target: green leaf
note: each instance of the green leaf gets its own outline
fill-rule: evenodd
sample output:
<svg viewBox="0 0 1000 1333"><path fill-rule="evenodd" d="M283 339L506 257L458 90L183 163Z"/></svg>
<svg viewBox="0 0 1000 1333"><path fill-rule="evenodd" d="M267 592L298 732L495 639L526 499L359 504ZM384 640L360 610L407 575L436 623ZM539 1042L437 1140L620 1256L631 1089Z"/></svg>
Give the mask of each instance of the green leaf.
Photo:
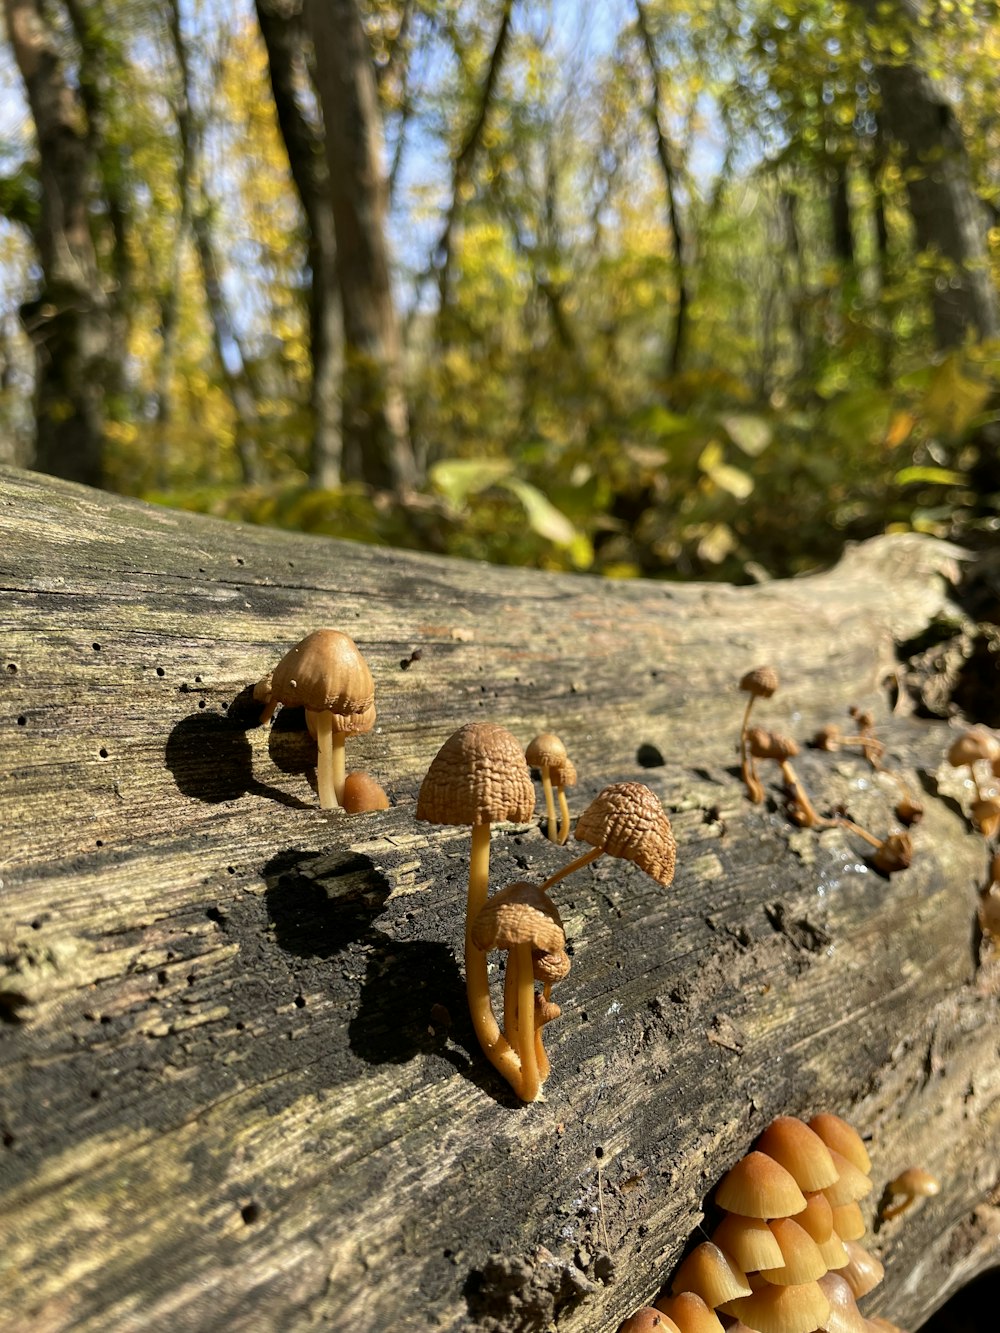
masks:
<svg viewBox="0 0 1000 1333"><path fill-rule="evenodd" d="M524 507L530 527L539 535L559 546L570 548L579 535L578 531L566 516L552 504L542 492L528 482L516 477L508 477L499 483L515 495Z"/></svg>
<svg viewBox="0 0 1000 1333"><path fill-rule="evenodd" d="M754 481L747 473L733 466L726 464L720 464L708 471L708 475L715 484L739 500L746 499L752 492L754 488Z"/></svg>
<svg viewBox="0 0 1000 1333"><path fill-rule="evenodd" d="M770 423L760 416L738 413L719 417L720 422L732 441L746 454L751 457L757 457L767 448L773 437L773 431Z"/></svg>
<svg viewBox="0 0 1000 1333"><path fill-rule="evenodd" d="M911 466L898 471L894 477L894 483L901 486L916 483L929 483L945 485L963 485L967 484L967 478L961 473L940 467L928 466Z"/></svg>
<svg viewBox="0 0 1000 1333"><path fill-rule="evenodd" d="M455 508L460 508L470 495L477 494L508 477L514 466L508 459L444 459L433 465L429 471L430 482Z"/></svg>

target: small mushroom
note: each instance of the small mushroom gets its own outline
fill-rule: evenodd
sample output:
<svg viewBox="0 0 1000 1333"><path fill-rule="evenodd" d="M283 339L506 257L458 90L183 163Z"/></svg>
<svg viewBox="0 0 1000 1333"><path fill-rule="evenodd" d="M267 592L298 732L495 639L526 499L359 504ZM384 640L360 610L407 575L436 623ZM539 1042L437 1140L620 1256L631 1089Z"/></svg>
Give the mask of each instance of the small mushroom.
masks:
<svg viewBox="0 0 1000 1333"><path fill-rule="evenodd" d="M791 1286L818 1280L828 1271L817 1244L803 1227L792 1218L780 1218L769 1222L768 1226L778 1243L782 1254L782 1263L761 1271L761 1276L774 1285Z"/></svg>
<svg viewBox="0 0 1000 1333"><path fill-rule="evenodd" d="M487 901L488 889L491 823L508 820L525 822L531 819L535 804L535 789L520 745L506 728L486 722L465 724L446 741L432 761L418 794L416 818L437 824L471 826L471 848L467 900L465 951L467 992L474 1029L486 1056L515 1089L522 1080L518 1055L500 1031L491 1006L485 954L471 942L471 924Z"/></svg>
<svg viewBox="0 0 1000 1333"><path fill-rule="evenodd" d="M643 1307L628 1318L619 1327L618 1333L681 1333L674 1321L666 1315L652 1307Z"/></svg>
<svg viewBox="0 0 1000 1333"><path fill-rule="evenodd" d="M994 797L987 797L974 801L971 808L971 815L972 821L977 830L987 839L992 838L1000 827L1000 798Z"/></svg>
<svg viewBox="0 0 1000 1333"><path fill-rule="evenodd" d="M984 727L976 726L967 730L957 737L948 750L946 758L950 765L957 768L968 766L976 790L977 798L981 801L986 797L980 785L975 766L977 762L984 760L993 763L1000 758L1000 743L993 734Z"/></svg>
<svg viewBox="0 0 1000 1333"><path fill-rule="evenodd" d="M360 771L353 771L347 774L344 784L341 803L346 813L365 813L386 810L391 807L387 794L378 782L367 773Z"/></svg>
<svg viewBox="0 0 1000 1333"><path fill-rule="evenodd" d="M558 736L552 733L541 733L530 742L525 752L526 761L533 768L538 770L541 778L547 813L547 836L550 841L558 842L556 809L550 772L553 767L564 764L568 757L563 743Z"/></svg>
<svg viewBox="0 0 1000 1333"><path fill-rule="evenodd" d="M728 1301L750 1294L751 1288L744 1273L727 1253L712 1242L702 1242L691 1251L679 1266L671 1284L671 1292L675 1295L683 1291L693 1292L701 1297L705 1303L714 1309Z"/></svg>
<svg viewBox="0 0 1000 1333"><path fill-rule="evenodd" d="M577 823L575 839L591 844L591 850L572 861L545 881L543 888L547 889L572 872L606 854L631 861L661 885L668 886L672 882L676 863L676 844L669 820L655 794L642 784L627 782L605 787L585 810Z"/></svg>
<svg viewBox="0 0 1000 1333"><path fill-rule="evenodd" d="M833 821L822 819L815 810L805 790L791 766L790 759L798 755L799 747L793 738L759 728L751 728L747 735L747 744L751 765L756 758L769 759L779 764L784 782L790 798L789 812L796 823L806 827L818 827L829 826ZM756 779L756 768L752 772Z"/></svg>
<svg viewBox="0 0 1000 1333"><path fill-rule="evenodd" d="M908 868L912 862L913 848L912 841L908 833L902 832L891 834L884 839L880 839L846 817L838 817L834 822L840 826L849 830L866 841L876 849L871 861L873 867L883 874L888 876Z"/></svg>
<svg viewBox="0 0 1000 1333"><path fill-rule="evenodd" d="M829 1150L820 1137L802 1121L793 1116L781 1116L770 1123L759 1138L756 1148L782 1165L791 1175L802 1192L816 1192L837 1181L838 1172Z"/></svg>
<svg viewBox="0 0 1000 1333"><path fill-rule="evenodd" d="M833 1209L866 1197L873 1189L870 1177L856 1166L850 1159L840 1153L835 1149L831 1149L831 1155L837 1170L837 1180L829 1186L825 1187L823 1191Z"/></svg>
<svg viewBox="0 0 1000 1333"><path fill-rule="evenodd" d="M859 1239L865 1234L866 1226L862 1211L856 1200L840 1205L832 1205L832 1211L834 1226L834 1234L845 1242Z"/></svg>
<svg viewBox="0 0 1000 1333"><path fill-rule="evenodd" d="M754 1218L729 1212L722 1220L712 1233L712 1240L730 1255L745 1272L750 1272L778 1266L783 1262L780 1246L763 1218Z"/></svg>
<svg viewBox="0 0 1000 1333"><path fill-rule="evenodd" d="M925 1169L911 1166L888 1183L887 1192L890 1197L902 1196L900 1202L883 1208L880 1214L882 1220L891 1220L909 1209L917 1199L937 1195L940 1191L940 1181Z"/></svg>
<svg viewBox="0 0 1000 1333"><path fill-rule="evenodd" d="M536 1014L533 954L561 953L566 940L557 908L539 887L519 881L489 898L472 922L471 941L484 954L495 948L508 951L507 973L505 979L504 1028L508 1041L518 1054L520 1065L520 1078L512 1085L523 1101L535 1101L541 1086L536 1047Z"/></svg>
<svg viewBox="0 0 1000 1333"><path fill-rule="evenodd" d="M308 635L285 654L273 672L261 723L266 726L278 706L305 708L307 723L312 722L318 746L317 780L320 807L324 809L338 808L346 779L345 744L346 736L370 731L375 723L374 686L369 668L353 640L338 630L320 629Z"/></svg>
<svg viewBox="0 0 1000 1333"><path fill-rule="evenodd" d="M559 825L556 837L557 845L564 845L569 837L571 826L571 817L565 790L568 786L575 786L577 782L577 771L572 761L567 757L563 764L551 767L550 776L559 808Z"/></svg>
<svg viewBox="0 0 1000 1333"><path fill-rule="evenodd" d="M762 1152L754 1151L738 1161L725 1175L716 1190L715 1199L720 1207L743 1216L766 1219L798 1215L806 1206L806 1200L791 1174L781 1165Z"/></svg>
<svg viewBox="0 0 1000 1333"><path fill-rule="evenodd" d="M670 1318L676 1326L680 1333L723 1333L723 1326L712 1308L697 1293L684 1291L669 1297L661 1297L654 1302L654 1308Z"/></svg>
<svg viewBox="0 0 1000 1333"><path fill-rule="evenodd" d="M758 805L763 799L763 789L748 759L747 748L747 738L750 714L756 698L770 698L778 687L778 676L772 667L766 665L754 669L746 673L739 682L740 690L749 694L741 725L740 744L741 772L752 802Z"/></svg>
<svg viewBox="0 0 1000 1333"><path fill-rule="evenodd" d="M865 1174L869 1174L871 1170L871 1161L863 1140L856 1130L844 1119L830 1112L822 1112L813 1116L808 1122L809 1127L814 1130L827 1146L839 1153Z"/></svg>
<svg viewBox="0 0 1000 1333"><path fill-rule="evenodd" d="M828 1273L819 1279L818 1285L830 1304L830 1311L824 1325L824 1333L867 1333L867 1322L857 1306L855 1296L850 1286L840 1274Z"/></svg>
<svg viewBox="0 0 1000 1333"><path fill-rule="evenodd" d="M823 1326L830 1309L829 1303L816 1281L792 1286L763 1285L749 1296L729 1302L723 1307L726 1313L734 1315L758 1333L808 1333Z"/></svg>
<svg viewBox="0 0 1000 1333"><path fill-rule="evenodd" d="M884 1265L855 1241L845 1241L849 1261L840 1271L840 1275L848 1285L855 1299L859 1299L879 1285L884 1277Z"/></svg>

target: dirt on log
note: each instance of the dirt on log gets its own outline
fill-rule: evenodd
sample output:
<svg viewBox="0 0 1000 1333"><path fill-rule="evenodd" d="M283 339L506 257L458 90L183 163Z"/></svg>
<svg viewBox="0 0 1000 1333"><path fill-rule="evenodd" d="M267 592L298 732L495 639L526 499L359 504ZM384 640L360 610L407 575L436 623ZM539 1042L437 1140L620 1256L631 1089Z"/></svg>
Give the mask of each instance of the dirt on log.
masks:
<svg viewBox="0 0 1000 1333"><path fill-rule="evenodd" d="M940 1177L942 1193L868 1234L887 1276L865 1305L913 1328L955 1288L1000 1259L1000 1030L991 968L983 964L975 911L988 851L970 824L968 778L942 763L954 727L909 708L903 658L939 624L962 621L950 599L957 552L930 539L897 535L854 547L830 573L747 588L609 581L487 566L231 525L9 470L0 472L0 1323L3 1332L296 1329L607 1333L660 1288L712 1210L711 1189L774 1115L832 1110L851 1119L869 1139L877 1189L863 1205L871 1227L884 1183L913 1163ZM522 739L557 730L579 770L573 815L610 781L643 780L669 810L679 846L676 882L664 891L633 866L606 857L557 886L573 967L556 992L563 1016L546 1029L552 1069L542 1102L522 1107L477 1050L464 1001L460 951L469 833L414 820L418 783L440 744L464 721L500 721ZM321 625L346 629L365 652L377 684L378 729L349 743L347 765L372 771L392 795L389 812L353 817L316 808L312 742L291 709L266 733L248 690L300 636ZM875 775L860 756L803 751L795 766L822 812L841 807L881 837L893 827L901 780L925 801L911 868L886 879L873 870L868 846L840 828L816 833L791 824L773 764L762 806L745 800L736 761L742 673L765 662L779 671L780 691L755 707L761 723L805 738L855 705L873 710L891 774ZM492 885L551 874L569 855L545 839L538 821L494 830Z"/></svg>

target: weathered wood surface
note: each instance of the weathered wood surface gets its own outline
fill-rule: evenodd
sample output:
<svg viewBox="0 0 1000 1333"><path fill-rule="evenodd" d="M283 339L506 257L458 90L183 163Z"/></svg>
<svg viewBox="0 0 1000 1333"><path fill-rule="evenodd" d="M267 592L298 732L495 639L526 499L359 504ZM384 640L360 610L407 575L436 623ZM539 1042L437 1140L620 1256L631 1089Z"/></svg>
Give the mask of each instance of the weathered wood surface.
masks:
<svg viewBox="0 0 1000 1333"><path fill-rule="evenodd" d="M476 565L222 524L10 471L0 472L0 992L0 1326L3 1330L412 1329L604 1333L660 1286L703 1216L709 1190L773 1114L838 1110L870 1135L879 1184L913 1161L941 1175L943 1193L876 1233L888 1278L868 1304L913 1327L958 1283L997 1260L1000 1091L996 1003L977 963L974 903L987 856L967 820L968 790L941 762L950 729L887 706L896 645L948 613L950 552L926 540L894 537L853 550L831 574L746 589L603 581ZM467 834L414 821L415 790L430 758L453 728L475 717L501 721L522 737L557 729L581 771L574 812L609 780L646 780L669 808L680 846L676 883L665 893L632 867L605 860L558 886L574 967L557 992L564 1016L547 1030L553 1068L543 1103L521 1108L474 1048L458 966ZM772 782L767 807L746 804L734 771L739 673L768 660L784 683L760 717L803 738L856 703L874 707L892 762L928 800L911 870L885 881L866 866L863 846L835 830L817 837L789 826ZM379 730L349 748L349 764L374 770L395 800L388 814L353 818L316 810L304 733L279 724L266 736L237 697L299 637L320 624L347 628L366 652L378 686ZM863 824L885 832L897 791L854 758L806 752L798 767L821 807L844 801ZM549 872L565 860L534 825L495 832L493 883Z"/></svg>

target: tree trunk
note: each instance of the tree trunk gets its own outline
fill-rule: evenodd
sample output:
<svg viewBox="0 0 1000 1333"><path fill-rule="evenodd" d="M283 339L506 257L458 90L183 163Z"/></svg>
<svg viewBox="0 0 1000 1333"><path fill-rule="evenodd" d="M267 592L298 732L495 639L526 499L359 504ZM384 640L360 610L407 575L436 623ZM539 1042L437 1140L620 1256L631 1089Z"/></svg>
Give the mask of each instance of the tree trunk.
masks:
<svg viewBox="0 0 1000 1333"><path fill-rule="evenodd" d="M40 294L21 308L22 319L34 346L36 361L36 465L41 471L99 486L103 478L105 399L110 363L110 320L89 223L95 173L83 106L62 65L57 38L39 0L4 0L8 30L34 121L39 153L40 212L36 234L42 277Z"/></svg>
<svg viewBox="0 0 1000 1333"><path fill-rule="evenodd" d="M947 267L934 283L931 294L935 339L940 349L960 346L970 331L982 340L1000 335L1000 302L990 275L985 216L972 185L971 170L958 122L942 91L921 66L918 34L919 0L896 0L896 22L909 50L903 63L879 63L875 69L881 92L880 127L885 138L898 150L905 173L908 201L918 248L937 254ZM870 11L875 0L861 0ZM880 11L879 24L885 24L885 14Z"/></svg>
<svg viewBox="0 0 1000 1333"><path fill-rule="evenodd" d="M311 399L313 438L309 469L311 484L325 489L341 484L342 441L340 411L340 383L342 375L341 334L335 236L330 184L322 138L304 113L298 94L299 81L306 68L306 35L301 0L256 0L258 19L268 53L271 86L292 175L306 217L308 258L311 277L310 296L310 343L312 363Z"/></svg>
<svg viewBox="0 0 1000 1333"><path fill-rule="evenodd" d="M995 1142L1000 1131L1000 1016L975 939L975 910L988 852L968 823L969 781L941 761L954 729L890 708L883 685L914 637L957 616L947 584L953 548L908 534L856 547L832 573L750 588L615 582L486 566L218 522L0 471L0 576L6 592L0 691L0 825L5 829L0 949L0 1329L119 1333L138 1328L404 1330L410 1333L607 1333L662 1285L706 1214L711 1188L774 1114L834 1110L870 1138L876 1193L862 1204L870 1224L884 1182L912 1163L939 1176L943 1191L870 1238L888 1271L866 1306L912 1328L959 1283L1000 1259ZM572 972L554 991L563 1015L546 1029L552 1068L541 1103L520 1107L476 1047L460 973L469 831L414 821L416 788L438 746L463 721L499 720L526 742L539 730L559 731L581 776L569 797L576 815L608 781L643 780L668 808L679 846L676 882L665 891L626 862L605 857L554 892L573 948ZM887 761L926 803L911 869L883 880L850 834L794 829L784 813L776 774L765 773L768 801L751 807L734 768L744 670L773 662L782 688L756 707L759 723L805 736L855 703L875 710ZM376 677L379 731L349 741L349 764L376 773L394 806L371 817L319 811L310 783L316 750L290 710L264 735L249 689L307 629L340 624L357 638ZM841 804L880 835L890 826L899 783L852 756L805 751L795 764L822 810ZM491 884L548 875L569 858L541 835L543 818L494 831Z"/></svg>
<svg viewBox="0 0 1000 1333"><path fill-rule="evenodd" d="M398 490L416 482L416 467L410 442L397 321L392 291L386 232L386 188L382 163L382 130L373 65L355 0L307 0L306 17L316 50L316 81L324 119L324 136L331 189L344 334L343 407L344 464L347 476L359 475L374 487Z"/></svg>

